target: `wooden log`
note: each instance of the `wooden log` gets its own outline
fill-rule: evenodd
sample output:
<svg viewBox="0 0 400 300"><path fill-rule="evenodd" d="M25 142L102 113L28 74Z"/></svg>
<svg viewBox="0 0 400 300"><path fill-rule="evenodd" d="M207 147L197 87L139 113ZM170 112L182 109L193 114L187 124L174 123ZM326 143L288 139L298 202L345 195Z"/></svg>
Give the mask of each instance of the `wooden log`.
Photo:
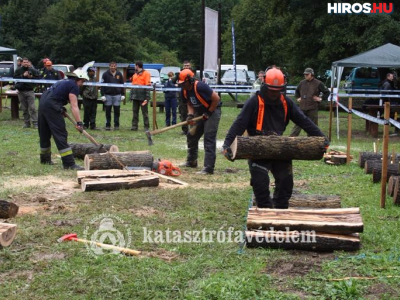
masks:
<svg viewBox="0 0 400 300"><path fill-rule="evenodd" d="M250 137L237 136L231 146L233 155L233 159L261 159L284 160L320 160L323 156L325 150L324 145L325 137L295 137L273 136L248 136Z"/></svg>
<svg viewBox="0 0 400 300"><path fill-rule="evenodd" d="M12 242L14 239L16 235L16 231L17 225L13 224L5 223L0 223L0 248L9 246Z"/></svg>
<svg viewBox="0 0 400 300"><path fill-rule="evenodd" d="M109 191L123 189L128 189L144 187L155 187L159 185L159 177L155 176L142 176L134 178L129 177L125 178L101 178L96 180L94 179L82 179L81 183L81 187L82 191L102 191L104 190Z"/></svg>
<svg viewBox="0 0 400 300"><path fill-rule="evenodd" d="M360 249L360 239L358 234L347 235L343 235L323 233L314 233L306 231L301 232L295 231L284 231L280 232L272 231L246 231L246 245L251 248L257 247L290 249L314 251L329 252L341 250L344 251L354 251Z"/></svg>
<svg viewBox="0 0 400 300"><path fill-rule="evenodd" d="M382 153L368 152L360 152L359 155L358 162L360 167L364 169L365 163L368 160L381 160L382 158Z"/></svg>
<svg viewBox="0 0 400 300"><path fill-rule="evenodd" d="M387 194L392 197L393 197L394 191L395 186L397 181L400 180L400 176L392 176L394 175L390 176L387 187Z"/></svg>
<svg viewBox="0 0 400 300"><path fill-rule="evenodd" d="M365 162L364 172L367 174L372 174L374 168L378 169L379 167L381 170L382 166L382 160L369 160ZM391 165L391 160L388 160L388 166ZM398 161L394 161L395 164L397 164L400 162Z"/></svg>
<svg viewBox="0 0 400 300"><path fill-rule="evenodd" d="M133 167L153 168L153 157L149 151L135 151L133 152L114 152L113 154L123 165ZM84 162L85 170L99 170L118 169L122 169L121 165L108 153L103 153L99 154L89 154L85 156Z"/></svg>
<svg viewBox="0 0 400 300"><path fill-rule="evenodd" d="M395 185L393 193L393 201L395 205L400 205L400 179L397 179Z"/></svg>
<svg viewBox="0 0 400 300"><path fill-rule="evenodd" d="M373 183L377 183L381 181L382 175L382 164L380 167L377 165L375 166L374 167L372 173L373 176L372 177ZM387 181L390 176L396 176L400 175L399 169L399 165L388 165L387 168Z"/></svg>
<svg viewBox="0 0 400 300"><path fill-rule="evenodd" d="M346 164L347 160L347 155L332 155L331 158L331 160L334 164L339 165Z"/></svg>
<svg viewBox="0 0 400 300"><path fill-rule="evenodd" d="M11 218L16 216L18 212L19 208L18 205L14 204L14 203L3 200L0 200L0 218L3 219Z"/></svg>
<svg viewBox="0 0 400 300"><path fill-rule="evenodd" d="M317 232L333 233L348 234L363 231L363 223L358 208L338 209L320 209L306 210L288 209L284 210L278 209L256 209L250 208L248 214L247 225L248 229L253 229L272 230L286 230L287 226L291 230L313 230Z"/></svg>
<svg viewBox="0 0 400 300"><path fill-rule="evenodd" d="M109 170L93 170L77 171L77 179L79 184L81 184L82 179L86 178L87 179L111 178L114 178L133 177L151 175L147 170L121 170L111 169Z"/></svg>
<svg viewBox="0 0 400 300"><path fill-rule="evenodd" d="M313 195L295 194L293 194L289 200L289 204L290 208L302 207L307 208L340 208L341 206L341 201L340 196Z"/></svg>
<svg viewBox="0 0 400 300"><path fill-rule="evenodd" d="M84 143L85 144L77 143L69 143L69 144L72 149L74 157L80 159L84 159L85 155L89 154L98 153L106 153L107 151L112 152L119 152L119 150L118 146L114 145L106 144L108 145L103 145L103 147L95 146L94 144Z"/></svg>

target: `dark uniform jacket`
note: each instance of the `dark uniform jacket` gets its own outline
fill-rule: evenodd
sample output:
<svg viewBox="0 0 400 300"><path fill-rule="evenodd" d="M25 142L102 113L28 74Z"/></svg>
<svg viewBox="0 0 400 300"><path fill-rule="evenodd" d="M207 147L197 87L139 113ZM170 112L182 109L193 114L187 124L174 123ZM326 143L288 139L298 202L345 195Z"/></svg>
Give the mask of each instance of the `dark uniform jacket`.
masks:
<svg viewBox="0 0 400 300"><path fill-rule="evenodd" d="M314 78L310 81L306 80L302 80L296 89L295 94L295 98L301 98L300 105L300 109L304 111L317 110L319 105L318 101L313 100L313 96L319 96L322 92L322 99L325 100L329 97L330 93L329 89L327 89L323 83Z"/></svg>
<svg viewBox="0 0 400 300"><path fill-rule="evenodd" d="M124 79L122 74L120 71L116 70L115 76L112 74L110 70L107 70L102 76L102 83L125 84L124 83ZM124 95L123 88L121 87L112 87L102 86L101 89L101 94L102 96L107 95Z"/></svg>
<svg viewBox="0 0 400 300"><path fill-rule="evenodd" d="M181 97L184 101L186 104L188 100L192 105L196 114L196 115L200 115L207 111L209 106L211 105L211 98L213 91L207 84L196 80L195 84L197 83L197 85L196 89L194 84L193 87L191 90L186 91L182 89L181 92ZM201 102L198 96L199 95L208 105L207 107ZM218 107L222 106L221 105L221 102L219 102ZM195 91L196 90L198 95L197 96Z"/></svg>
<svg viewBox="0 0 400 300"><path fill-rule="evenodd" d="M247 129L249 136L262 135L277 135L282 136L290 120L301 127L303 129L311 136L324 136L320 129L308 118L307 118L293 101L289 98L285 96L287 110L286 121L285 118L285 110L284 105L280 99L274 101L268 100L264 100L265 105L262 132L256 131L258 112L258 98L259 92L258 92L246 101L242 110L231 127L225 139L224 146L230 146L236 137L237 136L241 136Z"/></svg>
<svg viewBox="0 0 400 300"><path fill-rule="evenodd" d="M27 79L38 79L39 77L38 71L36 69L27 67L21 67L17 69L14 74L14 78ZM14 87L20 91L33 91L36 85L34 83L18 82ZM25 77L22 75L26 72L24 71L28 71L33 77L31 78Z"/></svg>
<svg viewBox="0 0 400 300"><path fill-rule="evenodd" d="M82 86L82 94L83 98L93 100L97 100L98 94L98 90L96 86L89 85L86 85ZM89 78L88 82L96 82L96 80L93 76L93 78Z"/></svg>

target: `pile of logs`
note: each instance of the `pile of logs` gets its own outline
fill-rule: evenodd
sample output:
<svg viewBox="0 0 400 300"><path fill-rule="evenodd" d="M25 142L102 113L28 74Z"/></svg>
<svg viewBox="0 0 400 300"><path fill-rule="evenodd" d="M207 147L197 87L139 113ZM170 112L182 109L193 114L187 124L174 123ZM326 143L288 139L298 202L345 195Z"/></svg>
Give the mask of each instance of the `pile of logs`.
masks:
<svg viewBox="0 0 400 300"><path fill-rule="evenodd" d="M359 208L313 209L264 209L250 208L247 221L246 242L249 247L261 247L291 249L319 251L334 251L338 250L349 251L354 251L360 249L360 238L359 233L363 232L363 224L360 213Z"/></svg>
<svg viewBox="0 0 400 300"><path fill-rule="evenodd" d="M340 196L334 195L321 195L307 194L303 194L293 193L289 201L289 208L319 208L317 209L325 208L341 208L341 201Z"/></svg>
<svg viewBox="0 0 400 300"><path fill-rule="evenodd" d="M400 176L390 176L387 187L387 194L392 197L393 197L393 201L395 205L400 205Z"/></svg>
<svg viewBox="0 0 400 300"><path fill-rule="evenodd" d="M342 165L347 163L347 154L344 152L335 150L331 150L325 154L324 155L324 162L331 165ZM354 159L352 158L354 157L350 155L350 160Z"/></svg>
<svg viewBox="0 0 400 300"><path fill-rule="evenodd" d="M111 156L109 153L99 153L87 154L84 159L84 164L85 170L99 170L118 169L122 169L121 162L124 166L133 167L138 167L151 170L153 166L153 158L152 154L148 151L134 151L132 152L113 152ZM116 156L117 160L114 158Z"/></svg>
<svg viewBox="0 0 400 300"><path fill-rule="evenodd" d="M17 225L13 224L0 222L0 249L9 246L13 241L16 235L16 229ZM15 217L17 215L19 208L16 204L4 200L0 200L0 219L6 219Z"/></svg>
<svg viewBox="0 0 400 300"><path fill-rule="evenodd" d="M367 174L372 174L372 179L374 183L380 183L382 176L382 153L366 152L360 152L358 163L361 168L364 168L364 172ZM395 176L400 175L400 154L392 154L388 156L387 173L387 180L389 180L390 176Z"/></svg>
<svg viewBox="0 0 400 300"><path fill-rule="evenodd" d="M114 145L110 145L106 144L101 146L96 146L93 144L83 143L69 143L70 146L73 152L74 157L80 159L84 159L85 155L89 154L102 153L106 153L107 151L114 152L119 152L119 150L118 146Z"/></svg>

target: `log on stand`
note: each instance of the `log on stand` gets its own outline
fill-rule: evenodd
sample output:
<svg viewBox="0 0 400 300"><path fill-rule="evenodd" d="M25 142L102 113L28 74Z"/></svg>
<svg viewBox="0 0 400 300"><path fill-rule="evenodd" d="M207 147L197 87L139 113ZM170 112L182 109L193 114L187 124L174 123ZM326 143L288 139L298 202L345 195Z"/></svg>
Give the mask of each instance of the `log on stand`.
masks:
<svg viewBox="0 0 400 300"><path fill-rule="evenodd" d="M271 135L273 136L251 136L247 137L239 136L235 139L231 146L233 155L233 159L261 159L284 160L320 160L323 156L325 149L324 145L325 139L324 137L289 137L277 136Z"/></svg>
<svg viewBox="0 0 400 300"><path fill-rule="evenodd" d="M299 232L297 231L283 231L279 232L273 231L246 231L246 245L251 248L256 247L271 248L294 249L298 250L321 251L325 252L340 251L354 251L360 249L360 239L358 234L347 235L343 235L323 233L314 233L306 231Z"/></svg>
<svg viewBox="0 0 400 300"><path fill-rule="evenodd" d="M315 195L293 194L292 193L291 199L290 197L289 204L290 208L302 207L305 208L341 208L341 201L340 196L335 196Z"/></svg>
<svg viewBox="0 0 400 300"><path fill-rule="evenodd" d="M360 152L358 162L360 167L364 169L365 163L368 160L381 160L382 158L382 153L368 152Z"/></svg>
<svg viewBox="0 0 400 300"><path fill-rule="evenodd" d="M18 212L19 208L16 204L4 200L0 200L0 218L3 219L11 218L16 216Z"/></svg>
<svg viewBox="0 0 400 300"><path fill-rule="evenodd" d="M153 157L149 151L135 151L133 152L114 152L113 154L122 164L126 166L134 167L153 168ZM122 169L121 165L108 153L103 153L99 154L89 154L85 156L84 162L85 170L99 170L118 169Z"/></svg>
<svg viewBox="0 0 400 300"><path fill-rule="evenodd" d="M159 177L155 176L139 176L141 177L113 178L101 178L96 180L94 179L82 179L81 183L81 187L82 191L101 191L105 190L108 191L124 189L128 189L146 187L157 187L159 184Z"/></svg>
<svg viewBox="0 0 400 300"><path fill-rule="evenodd" d="M6 247L10 245L14 239L16 235L16 231L17 225L13 224L5 223L0 223L0 250L2 247Z"/></svg>
<svg viewBox="0 0 400 300"><path fill-rule="evenodd" d="M391 176L396 176L400 175L399 169L399 165L388 165L387 170L387 181L390 177ZM374 167L372 172L373 178L373 183L377 183L381 181L382 175L382 166L378 167Z"/></svg>
<svg viewBox="0 0 400 300"><path fill-rule="evenodd" d="M397 181L400 180L400 176L392 176L394 175L390 176L387 187L387 194L392 197L393 197L394 193L395 186Z"/></svg>
<svg viewBox="0 0 400 300"><path fill-rule="evenodd" d="M364 172L367 174L372 174L373 170L376 169L382 168L382 160L367 160L365 163ZM389 158L388 162L388 166L391 165L392 162ZM400 162L396 160L395 159L394 164L398 164Z"/></svg>
<svg viewBox="0 0 400 300"><path fill-rule="evenodd" d="M108 144L101 147L92 144L84 143L85 144L77 143L69 143L70 146L73 152L74 157L80 159L84 159L85 155L89 154L98 153L106 153L106 151L113 152L119 152L119 150L118 146L114 145L110 145Z"/></svg>
<svg viewBox="0 0 400 300"><path fill-rule="evenodd" d="M290 231L299 230L313 230L317 232L331 233L348 234L355 233L363 231L363 224L360 213L358 208L334 209L311 209L307 210L291 209L280 210L280 209L259 209L250 208L248 214L247 225L248 229L252 229L275 230L286 230L288 227Z"/></svg>

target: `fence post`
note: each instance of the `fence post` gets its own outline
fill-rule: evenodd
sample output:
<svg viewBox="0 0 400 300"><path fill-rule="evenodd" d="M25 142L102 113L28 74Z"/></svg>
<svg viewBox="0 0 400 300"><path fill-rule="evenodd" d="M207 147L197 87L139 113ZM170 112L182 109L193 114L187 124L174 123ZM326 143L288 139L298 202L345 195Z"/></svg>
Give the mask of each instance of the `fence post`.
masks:
<svg viewBox="0 0 400 300"><path fill-rule="evenodd" d="M153 115L153 130L154 130L158 129L157 122L156 117L157 117L156 113L157 114L156 110L157 106L156 99L156 85L154 82L153 89L153 97L152 101Z"/></svg>
<svg viewBox="0 0 400 300"><path fill-rule="evenodd" d="M352 127L352 97L350 97L348 103L348 107L349 111L348 114L348 125L347 144L347 151L346 155L347 155L346 161L348 166L350 163L350 151L351 145Z"/></svg>
<svg viewBox="0 0 400 300"><path fill-rule="evenodd" d="M384 110L384 118L385 122L384 127L383 142L382 163L381 190L380 207L385 209L386 191L387 176L388 154L389 132L389 130L390 122L389 124L390 112L390 103L389 101L385 103Z"/></svg>

